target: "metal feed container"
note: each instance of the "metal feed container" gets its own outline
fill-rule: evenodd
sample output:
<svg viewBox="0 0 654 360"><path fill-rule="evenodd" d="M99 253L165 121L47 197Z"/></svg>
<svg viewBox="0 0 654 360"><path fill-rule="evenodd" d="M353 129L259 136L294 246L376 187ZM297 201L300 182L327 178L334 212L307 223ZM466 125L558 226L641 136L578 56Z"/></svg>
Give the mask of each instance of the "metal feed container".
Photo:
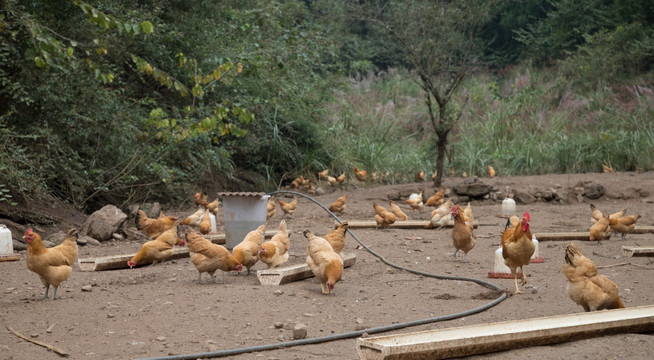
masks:
<svg viewBox="0 0 654 360"><path fill-rule="evenodd" d="M228 249L232 249L242 241L249 232L266 223L267 211L267 206L270 196L260 192L219 192L218 197L222 199L223 205L225 236L225 245Z"/></svg>

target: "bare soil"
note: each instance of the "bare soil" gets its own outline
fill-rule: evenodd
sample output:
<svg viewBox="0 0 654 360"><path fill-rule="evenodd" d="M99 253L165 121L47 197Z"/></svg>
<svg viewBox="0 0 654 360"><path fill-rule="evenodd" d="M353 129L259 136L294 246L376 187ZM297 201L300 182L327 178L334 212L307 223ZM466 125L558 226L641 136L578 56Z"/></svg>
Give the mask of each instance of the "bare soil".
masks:
<svg viewBox="0 0 654 360"><path fill-rule="evenodd" d="M57 300L40 300L44 290L37 276L26 268L23 250L20 261L1 263L0 359L55 359L59 355L12 335L4 326L9 326L34 340L53 345L67 351L72 359L131 359L208 352L293 341L293 324L306 324L309 339L461 312L484 305L500 295L473 282L436 279L415 275L388 266L360 246L352 236L347 236L346 251L357 255L356 265L345 269L343 278L331 295L323 295L313 278L278 286L261 286L256 276L218 272L216 284L205 274L202 283L198 283L196 270L189 259L179 259L152 266L101 272L81 272L76 265L70 278L60 286ZM524 267L529 281L523 294L513 295L513 279L488 279L506 219L497 216L500 212L500 201L482 200L471 202L478 223L476 247L469 253L467 264L452 258L451 230L401 229L352 229L353 233L366 245L394 264L440 275L476 278L498 285L509 294L507 299L486 311L465 317L378 334L383 335L581 312L582 308L571 301L566 294L566 280L561 273L566 241L544 241L540 242L540 254L546 260ZM604 185L608 194L599 199L578 201L573 196L567 204L541 202L518 206L518 213L530 211L532 233L586 231L590 228L590 201L607 214L626 207L628 213L642 215L638 225L654 226L654 172L637 173L577 174L485 178L480 180L499 188L510 186L514 189L554 188L561 192L570 192L579 181L591 181ZM630 234L623 241L618 235L602 243L578 241L583 253L594 261L602 273L615 281L627 307L652 304L654 296L654 262L648 257L624 257L621 246L654 246L654 234ZM554 359L647 359L654 346L654 337L646 334L622 334L546 346L530 347L477 356L471 359L518 359L531 358ZM372 220L372 201L388 206L388 194L430 188L428 182L397 185L347 185L314 198L327 206L345 191L348 195L346 211L339 217L344 220ZM231 356L235 359L357 359L356 338ZM325 211L308 200L300 197L297 213L287 221L292 234L290 264L304 262L306 243L301 231L308 229L317 234L325 234L335 224ZM79 258L134 253L141 243L126 240L79 247ZM414 213L407 209L410 219L428 219L429 210ZM465 180L461 178L446 178L443 185L449 189ZM282 216L279 207L268 228L276 229ZM81 223L69 218L60 227ZM176 212L181 216L192 213L194 209ZM42 211L58 212L56 208L45 206ZM253 270L265 269L260 262Z"/></svg>

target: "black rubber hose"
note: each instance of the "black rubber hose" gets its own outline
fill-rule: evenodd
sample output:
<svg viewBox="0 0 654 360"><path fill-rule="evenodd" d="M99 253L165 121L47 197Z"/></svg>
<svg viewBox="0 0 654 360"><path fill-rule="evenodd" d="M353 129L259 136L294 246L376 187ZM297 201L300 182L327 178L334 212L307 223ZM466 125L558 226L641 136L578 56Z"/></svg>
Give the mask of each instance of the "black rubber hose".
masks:
<svg viewBox="0 0 654 360"><path fill-rule="evenodd" d="M308 345L353 338L362 336L364 333L373 334L397 330L405 328L464 317L484 311L498 304L507 298L506 293L499 287L493 284L479 279L462 277L439 275L411 269L394 264L375 252L362 242L348 229L348 233L363 247L369 252L386 264L397 269L428 277L445 280L453 280L473 282L485 287L498 291L502 291L501 296L485 305L462 312L407 322L378 327L315 338L306 339L242 348L209 352L149 358L144 360L191 360L201 358L216 358L254 352L273 350L303 345ZM274 191L267 195L286 194L290 194L303 197L313 202L325 210L340 223L343 222L326 207L314 199L302 193L290 191Z"/></svg>

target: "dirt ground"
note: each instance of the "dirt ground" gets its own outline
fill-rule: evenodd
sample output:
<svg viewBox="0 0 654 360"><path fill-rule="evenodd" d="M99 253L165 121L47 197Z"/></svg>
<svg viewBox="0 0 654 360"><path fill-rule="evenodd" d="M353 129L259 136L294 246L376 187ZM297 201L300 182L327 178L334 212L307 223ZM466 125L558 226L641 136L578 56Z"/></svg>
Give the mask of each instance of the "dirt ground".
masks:
<svg viewBox="0 0 654 360"><path fill-rule="evenodd" d="M75 264L72 276L60 286L57 300L40 300L44 290L37 276L26 268L24 250L19 261L1 263L0 359L55 359L59 355L14 336L4 327L9 326L30 338L66 350L72 359L130 359L201 353L279 343L293 340L293 327L297 322L306 325L308 338L316 338L465 311L488 303L500 295L474 283L457 280L441 280L415 275L390 267L362 248L350 234L346 241L346 251L357 255L356 263L345 271L333 294L324 296L313 278L278 286L261 286L256 276L218 272L216 284L204 273L202 285L197 282L197 271L187 258L139 268L96 272L81 272ZM500 211L500 201L472 201L473 212L478 223L476 247L468 254L468 263L449 257L453 250L450 230L402 229L352 229L353 233L365 244L394 264L440 275L476 278L498 285L509 293L507 299L486 311L465 317L377 334L383 335L581 312L582 308L571 301L566 294L566 280L561 273L567 241L540 241L540 253L545 261L524 267L529 281L523 294L513 295L513 279L488 279L506 219L497 216ZM639 173L574 174L480 179L498 188L509 186L513 189L554 188L561 192L568 192L580 181L593 181L606 187L607 195L591 202L607 214L626 207L628 212L642 215L638 225L654 226L654 172ZM647 257L624 257L621 250L624 245L654 246L654 234L631 234L623 241L618 235L600 243L577 241L583 253L594 261L602 273L616 282L625 305L629 307L654 304L654 261ZM643 359L654 347L654 335L624 334L551 345L524 348L477 356L470 359L588 359ZM586 231L590 228L589 199L579 202L573 196L568 204L541 202L517 206L518 213L530 211L532 233ZM372 201L388 206L388 194L430 187L428 183L364 186L351 184L314 198L327 206L345 191L348 195L346 211L339 217L344 220L372 220ZM231 356L235 359L357 359L356 338ZM292 233L290 264L304 262L306 243L301 231L308 229L317 234L325 234L335 223L322 209L306 199L300 197L297 213L286 221ZM113 241L79 248L79 258L134 253L142 244L132 241ZM276 229L282 216L278 207L268 229ZM414 213L406 209L410 219L427 219L429 211ZM444 187L451 188L463 178L445 178ZM194 209L176 212L181 216L191 214ZM639 189L642 196L625 198ZM266 267L259 262L253 269L260 270Z"/></svg>

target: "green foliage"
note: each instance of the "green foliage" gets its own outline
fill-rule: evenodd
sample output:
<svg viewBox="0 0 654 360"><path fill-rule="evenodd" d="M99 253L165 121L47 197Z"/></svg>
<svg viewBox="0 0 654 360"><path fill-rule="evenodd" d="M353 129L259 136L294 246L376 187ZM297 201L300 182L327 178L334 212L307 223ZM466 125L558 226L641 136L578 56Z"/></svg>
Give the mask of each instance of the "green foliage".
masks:
<svg viewBox="0 0 654 360"><path fill-rule="evenodd" d="M623 26L619 26L612 31L601 30L592 35L584 35L585 43L579 46L576 52L561 62L562 71L568 79L573 80L576 84L590 89L612 83L620 82L651 70L654 59L654 30L640 23L633 23Z"/></svg>

